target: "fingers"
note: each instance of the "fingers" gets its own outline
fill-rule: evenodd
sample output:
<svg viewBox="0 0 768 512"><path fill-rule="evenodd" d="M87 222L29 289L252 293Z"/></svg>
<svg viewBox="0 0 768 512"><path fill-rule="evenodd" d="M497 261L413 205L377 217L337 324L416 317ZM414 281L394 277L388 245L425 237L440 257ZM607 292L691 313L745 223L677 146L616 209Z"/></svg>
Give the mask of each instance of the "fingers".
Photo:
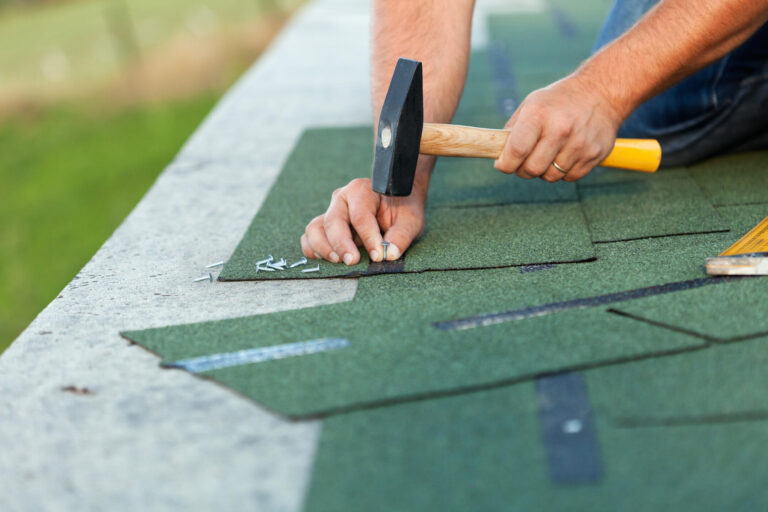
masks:
<svg viewBox="0 0 768 512"><path fill-rule="evenodd" d="M348 265L352 265L358 263L360 258L359 252L354 242L350 224L349 206L344 193L334 194L330 205L324 217L323 228L328 241L333 250L328 259L335 263L341 261Z"/></svg>
<svg viewBox="0 0 768 512"><path fill-rule="evenodd" d="M421 233L423 229L423 220L407 217L399 219L384 235L384 240L390 243L387 249L386 260L393 261L398 259L402 256L402 252L408 248L411 244Z"/></svg>
<svg viewBox="0 0 768 512"><path fill-rule="evenodd" d="M525 179L536 177L529 174L524 170L518 172L521 166L536 145L541 133L541 126L521 115L511 119L510 133L500 156L494 163L494 167L499 171L510 174L516 173L521 177Z"/></svg>
<svg viewBox="0 0 768 512"><path fill-rule="evenodd" d="M609 152L622 118L600 92L576 76L571 76L529 94L506 124L509 134L495 166L500 171L527 179L538 177L550 182L562 180L576 181L588 173Z"/></svg>
<svg viewBox="0 0 768 512"><path fill-rule="evenodd" d="M324 225L324 215L317 216L309 223L301 240L302 252L308 258L318 259L322 258L334 262L339 262L339 255L334 251L325 234Z"/></svg>
<svg viewBox="0 0 768 512"><path fill-rule="evenodd" d="M604 157L604 151L603 147L611 147L610 140L599 142L587 142L582 136L575 136L570 138L566 145L554 159L550 168L542 178L548 181L557 181L560 179L570 182L576 181L582 178L590 172ZM555 167L554 162L567 172L562 172Z"/></svg>
<svg viewBox="0 0 768 512"><path fill-rule="evenodd" d="M567 140L568 134L566 130L555 133L551 130L545 130L542 137L538 142L533 150L517 172L518 176L527 177L539 177L550 182L554 182L563 178L565 174L557 170L553 165L553 163ZM560 162L557 164L563 166L564 164ZM567 170L570 167L562 167ZM527 176L522 176L522 173Z"/></svg>
<svg viewBox="0 0 768 512"><path fill-rule="evenodd" d="M376 209L371 210L366 204L359 202L351 202L349 206L350 222L355 231L356 245L363 245L370 256L371 261L381 261L382 256L381 251L382 234L376 216Z"/></svg>
<svg viewBox="0 0 768 512"><path fill-rule="evenodd" d="M380 261L382 236L376 216L379 205L379 195L373 192L368 179L357 179L333 193L330 205L325 214L317 217L309 223L301 240L302 251L307 258L323 258L334 263L343 262L349 266L360 262L359 244L365 246L373 261Z"/></svg>
<svg viewBox="0 0 768 512"><path fill-rule="evenodd" d="M541 179L553 183L568 177L575 168L578 157L578 151L570 142L556 154L551 160L544 174L541 175Z"/></svg>
<svg viewBox="0 0 768 512"><path fill-rule="evenodd" d="M574 182L584 177L605 158L613 146L612 139L609 135L604 142L580 145L572 152L578 157L563 180L570 182Z"/></svg>

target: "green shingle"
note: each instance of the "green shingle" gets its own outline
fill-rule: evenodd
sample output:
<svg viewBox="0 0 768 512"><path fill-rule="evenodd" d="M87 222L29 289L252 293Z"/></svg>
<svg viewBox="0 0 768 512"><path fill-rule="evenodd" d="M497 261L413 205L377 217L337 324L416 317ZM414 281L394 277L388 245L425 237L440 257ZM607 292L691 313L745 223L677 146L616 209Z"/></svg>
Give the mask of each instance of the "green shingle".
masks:
<svg viewBox="0 0 768 512"><path fill-rule="evenodd" d="M658 424L680 422L708 422L723 421L729 418L736 421L755 416L768 417L768 336L729 344L712 346L705 350L590 370L584 373L595 408L603 415L619 423L636 424Z"/></svg>
<svg viewBox="0 0 768 512"><path fill-rule="evenodd" d="M592 239L597 242L627 240L645 237L723 231L730 229L711 204L702 193L696 182L682 171L672 173L645 174L637 173L631 178L622 173L616 177L617 181L611 181L594 185L583 185L579 187L582 203L592 234Z"/></svg>
<svg viewBox="0 0 768 512"><path fill-rule="evenodd" d="M694 180L698 183L712 203L716 205L730 205L756 203L768 204L768 152L764 151L716 157L688 168Z"/></svg>
<svg viewBox="0 0 768 512"><path fill-rule="evenodd" d="M759 510L768 506L768 492L759 471L768 455L768 423L759 421L739 423L666 427L618 428L598 416L596 427L604 469L603 481L590 484L555 485L551 481L537 415L535 392L530 382L507 388L342 415L325 420L305 509L311 512L343 510L389 511L394 510L486 511L529 510L563 511L582 510L619 510L633 512L656 510L738 511Z"/></svg>
<svg viewBox="0 0 768 512"><path fill-rule="evenodd" d="M308 278L342 276L366 271L369 261L364 250L361 263L353 266L323 262L318 273L303 273L298 269L281 272L257 272L255 263L270 254L277 258L286 257L290 263L301 257L299 239L311 217L325 211L333 190L357 177L367 175L370 168L371 132L369 128L311 129L302 136L269 194L220 276L221 280ZM407 254L405 271L418 271L430 269L480 268L553 262L589 260L594 257L587 226L578 203L528 204L482 207L470 209L429 210L427 231ZM498 195L493 199L473 199L469 189L463 202L446 199L443 204L478 204L495 202ZM443 181L445 188L444 198L457 197L456 190L448 191L449 182ZM509 199L529 202L530 198L511 192ZM440 195L439 181L435 194ZM488 173L501 174L491 168Z"/></svg>
<svg viewBox="0 0 768 512"><path fill-rule="evenodd" d="M354 302L252 317L125 333L127 337L161 355L167 361L263 346L338 336L350 340L353 346L331 352L214 371L206 375L285 415L300 416L322 413L497 384L555 370L598 365L703 346L703 339L606 312L612 303L461 331L440 331L430 324L476 315L530 307L705 277L703 259L728 242L728 233L682 237L669 237L599 245L597 261L564 265L537 272L522 272L516 268L378 276L361 280Z"/></svg>

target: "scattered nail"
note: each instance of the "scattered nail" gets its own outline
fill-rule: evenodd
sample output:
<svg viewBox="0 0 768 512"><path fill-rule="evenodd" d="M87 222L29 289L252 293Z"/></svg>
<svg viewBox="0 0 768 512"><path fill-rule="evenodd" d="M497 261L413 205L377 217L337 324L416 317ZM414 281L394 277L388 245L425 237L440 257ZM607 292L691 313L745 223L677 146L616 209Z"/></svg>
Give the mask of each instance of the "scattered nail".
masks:
<svg viewBox="0 0 768 512"><path fill-rule="evenodd" d="M294 268L307 264L307 259L306 257L302 257L301 259L297 261L290 265L289 264L289 268Z"/></svg>
<svg viewBox="0 0 768 512"><path fill-rule="evenodd" d="M268 263L271 262L270 258L267 258L256 262L256 266L259 267Z"/></svg>
<svg viewBox="0 0 768 512"><path fill-rule="evenodd" d="M353 256L351 253L346 253L343 258L344 263L349 266L350 265L352 264Z"/></svg>
<svg viewBox="0 0 768 512"><path fill-rule="evenodd" d="M220 261L218 262L209 264L204 268L212 268L220 266L223 266L225 262L224 261Z"/></svg>
<svg viewBox="0 0 768 512"><path fill-rule="evenodd" d="M209 272L206 276L202 276L193 280L193 282L200 282L206 280L213 282L213 275L210 273Z"/></svg>
<svg viewBox="0 0 768 512"><path fill-rule="evenodd" d="M268 267L263 267L259 266L258 268L257 266L257 272L260 271L265 271L274 272L275 270L275 269Z"/></svg>
<svg viewBox="0 0 768 512"><path fill-rule="evenodd" d="M319 272L320 268L320 265L315 266L317 267L313 267L301 270L302 273Z"/></svg>

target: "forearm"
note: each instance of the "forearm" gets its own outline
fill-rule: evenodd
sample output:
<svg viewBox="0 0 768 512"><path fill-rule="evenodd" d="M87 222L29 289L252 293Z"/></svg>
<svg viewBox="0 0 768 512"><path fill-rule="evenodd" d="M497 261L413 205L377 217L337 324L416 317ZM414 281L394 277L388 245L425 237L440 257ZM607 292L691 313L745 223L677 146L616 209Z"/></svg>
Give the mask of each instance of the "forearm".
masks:
<svg viewBox="0 0 768 512"><path fill-rule="evenodd" d="M768 0L663 0L650 11L632 28L616 40L607 45L588 60L573 75L601 90L621 118L625 118L643 102L728 53L744 41L768 20Z"/></svg>
<svg viewBox="0 0 768 512"><path fill-rule="evenodd" d="M378 118L398 57L405 57L421 61L423 68L423 101L425 122L450 122L456 110L465 82L470 46L471 19L475 0L374 0L372 4L371 78L372 106L374 126L378 125ZM425 195L435 157L420 156L414 183L414 192Z"/></svg>

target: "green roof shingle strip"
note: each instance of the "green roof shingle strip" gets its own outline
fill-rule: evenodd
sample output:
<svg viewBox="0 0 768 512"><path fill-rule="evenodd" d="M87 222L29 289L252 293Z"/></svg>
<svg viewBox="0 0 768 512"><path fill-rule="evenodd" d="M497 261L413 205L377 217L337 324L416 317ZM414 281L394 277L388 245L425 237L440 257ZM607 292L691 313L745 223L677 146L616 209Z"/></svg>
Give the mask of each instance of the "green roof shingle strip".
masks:
<svg viewBox="0 0 768 512"><path fill-rule="evenodd" d="M732 205L756 203L768 204L768 151L723 156L714 158L690 167L689 171L694 180L698 183L712 203L716 205Z"/></svg>
<svg viewBox="0 0 768 512"><path fill-rule="evenodd" d="M618 366L608 366L584 372L593 405L603 415L620 424L635 425L692 424L740 421L749 418L768 418L768 336L735 343L712 346L705 350L661 358L638 361Z"/></svg>
<svg viewBox="0 0 768 512"><path fill-rule="evenodd" d="M719 285L692 289L669 294L642 298L616 305L615 309L623 314L664 326L695 334L713 341L732 341L758 335L768 335L768 277L751 276Z"/></svg>
<svg viewBox="0 0 768 512"><path fill-rule="evenodd" d="M522 272L516 268L378 276L361 280L354 302L252 317L124 333L126 337L160 354L167 361L312 339L341 337L353 344L343 350L208 372L204 375L222 383L283 414L296 417L324 414L516 381L546 372L605 364L679 351L702 348L707 342L700 338L606 312L609 304L463 331L444 332L432 327L433 322L448 321L472 315L508 310L704 277L703 259L731 242L730 232L704 235L650 239L597 245L597 261L557 266L538 272Z"/></svg>
<svg viewBox="0 0 768 512"><path fill-rule="evenodd" d="M264 203L219 277L223 280L317 278L365 274L369 261L364 251L361 264L350 266L321 262L319 272L303 273L298 269L271 272L257 271L256 262L269 254L295 262L300 256L299 239L312 215L325 211L333 190L358 176L367 174L371 164L371 128L313 129L304 133ZM509 204L502 206L481 206L469 209L429 209L428 226L424 235L406 254L404 271L408 272L428 270L482 268L556 262L582 261L595 258L587 226L578 202L546 204ZM530 201L530 195L513 193L503 202ZM504 176L509 184L505 190L513 191L515 182L524 181ZM498 192L491 202L504 199ZM483 172L470 173L467 177L482 176ZM490 168L482 170L494 174L500 174Z"/></svg>
<svg viewBox="0 0 768 512"><path fill-rule="evenodd" d="M305 511L316 512L356 509L369 511L416 510L466 511L471 510L619 510L630 512L656 510L686 510L709 511L762 509L768 502L768 489L757 473L768 456L768 423L758 421L738 423L667 427L619 428L597 414L596 431L605 468L602 481L582 484L559 485L552 482L542 440L536 395L531 382L512 387L340 415L325 420L310 487L305 503Z"/></svg>
<svg viewBox="0 0 768 512"><path fill-rule="evenodd" d="M627 240L648 237L725 231L729 228L702 192L694 180L684 172L670 173L661 172L654 174L635 173L635 177L617 182L594 185L583 185L579 187L583 208L589 224L593 241L598 242Z"/></svg>
<svg viewBox="0 0 768 512"><path fill-rule="evenodd" d="M513 175L506 175L495 170L491 159L445 158L439 159L431 179L428 206L435 208L461 206L494 205L514 203L569 202L579 201L575 183L560 181L554 184L539 180L525 180Z"/></svg>

